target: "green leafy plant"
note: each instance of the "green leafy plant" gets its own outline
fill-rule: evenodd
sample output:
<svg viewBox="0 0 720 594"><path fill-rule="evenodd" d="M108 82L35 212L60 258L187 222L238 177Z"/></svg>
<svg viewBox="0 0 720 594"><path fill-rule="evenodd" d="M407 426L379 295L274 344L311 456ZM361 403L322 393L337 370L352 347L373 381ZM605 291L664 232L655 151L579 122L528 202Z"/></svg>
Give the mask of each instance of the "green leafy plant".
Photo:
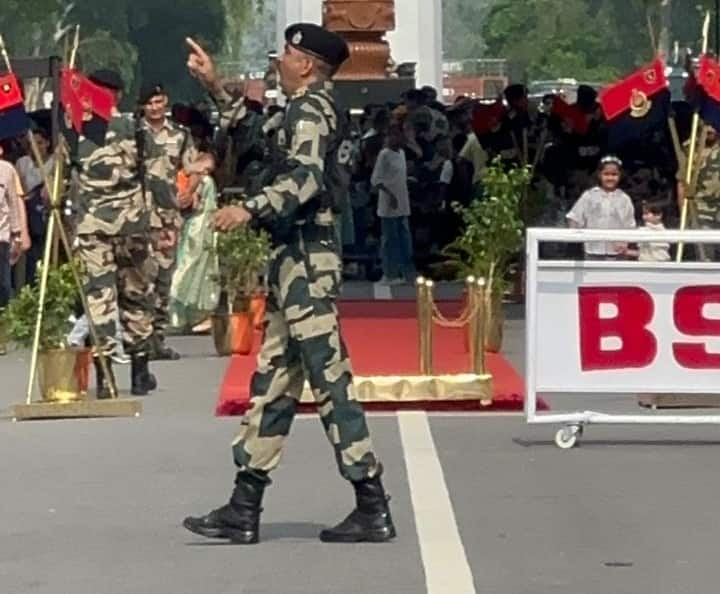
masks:
<svg viewBox="0 0 720 594"><path fill-rule="evenodd" d="M43 318L40 336L40 351L67 348L68 320L73 312L78 294L70 264L66 263L56 268L52 269L48 273L47 292L43 314ZM7 307L0 315L0 325L8 339L25 348L32 348L40 298L39 283L34 286L25 286L10 302Z"/></svg>
<svg viewBox="0 0 720 594"><path fill-rule="evenodd" d="M219 275L217 279L222 290L226 292L228 299L228 308L230 314L236 311L248 311L250 298L258 288L260 274L268 262L271 251L270 238L264 230L256 230L249 226L243 225L231 231L223 233L218 233L213 249L217 255L219 264Z"/></svg>
<svg viewBox="0 0 720 594"><path fill-rule="evenodd" d="M463 233L444 249L448 265L456 270L459 277L464 278L471 275L485 279L487 296L502 295L506 288L506 276L510 264L522 246L524 229L521 213L521 202L532 176L528 167L515 167L507 170L498 157L488 168L483 178L484 196L474 200L466 207L455 204L454 208L461 216L463 223Z"/></svg>

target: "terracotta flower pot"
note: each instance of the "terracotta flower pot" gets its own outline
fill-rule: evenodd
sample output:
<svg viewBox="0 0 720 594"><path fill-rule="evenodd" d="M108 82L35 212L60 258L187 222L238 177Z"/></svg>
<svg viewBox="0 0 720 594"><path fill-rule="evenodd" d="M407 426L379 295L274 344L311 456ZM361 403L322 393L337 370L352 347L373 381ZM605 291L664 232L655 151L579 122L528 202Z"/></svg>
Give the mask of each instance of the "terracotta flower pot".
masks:
<svg viewBox="0 0 720 594"><path fill-rule="evenodd" d="M89 382L91 355L89 349L77 348L44 351L39 354L38 363L38 383L43 401L50 402L68 402L84 400L87 394Z"/></svg>
<svg viewBox="0 0 720 594"><path fill-rule="evenodd" d="M231 344L232 354L247 355L251 353L253 347L254 335L254 316L252 312L245 312L241 313L230 314Z"/></svg>
<svg viewBox="0 0 720 594"><path fill-rule="evenodd" d="M251 298L250 305L250 310L253 316L253 324L255 329L261 329L263 325L266 308L266 294L258 293Z"/></svg>

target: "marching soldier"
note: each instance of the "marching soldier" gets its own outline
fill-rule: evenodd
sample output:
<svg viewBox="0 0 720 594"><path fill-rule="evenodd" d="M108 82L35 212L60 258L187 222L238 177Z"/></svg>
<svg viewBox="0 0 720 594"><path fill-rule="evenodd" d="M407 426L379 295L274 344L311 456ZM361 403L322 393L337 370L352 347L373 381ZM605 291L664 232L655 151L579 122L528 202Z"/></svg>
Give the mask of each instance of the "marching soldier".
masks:
<svg viewBox="0 0 720 594"><path fill-rule="evenodd" d="M152 200L151 225L151 237L157 267L153 280L154 286L154 303L153 334L150 344L150 357L159 360L178 360L180 355L165 344L166 331L169 324L169 306L172 278L176 264L177 242L182 225L182 219L176 191L166 192L176 188L176 177L182 167L188 172L197 153L189 130L171 121L166 115L168 96L161 84L144 85L140 92L139 101L143 114L140 127L151 138L154 145L162 151L162 158L152 159L152 170L148 170L146 190Z"/></svg>
<svg viewBox="0 0 720 594"><path fill-rule="evenodd" d="M100 146L85 136L79 138L74 160L76 169L73 176L77 214L77 255L83 265L85 276L84 290L88 298L89 313L99 335L96 349L109 359L116 349L116 320L119 312L126 352L131 356L131 390L133 395L146 395L158 386L148 367L148 342L152 332L152 250L148 237L150 211L141 187L141 169L136 124L115 110L109 122L104 145ZM120 77L115 71L99 70L90 77L93 82L120 95L124 86ZM96 358L98 398L110 398L109 381ZM150 139L145 144L145 157L150 164L161 155ZM158 187L161 180L152 180Z"/></svg>
<svg viewBox="0 0 720 594"><path fill-rule="evenodd" d="M382 468L374 453L364 412L357 400L349 358L339 330L336 304L341 282L341 263L335 238L333 205L337 203L339 174L349 158L350 144L344 132L345 123L335 104L330 78L349 56L347 45L340 37L313 24L297 24L286 29L286 47L279 61L282 89L290 98L279 144L285 153L284 169L274 176L273 183L238 206L221 209L216 216L216 226L221 232L244 224L256 224L272 233L274 250L270 265L265 337L256 372L251 382L252 402L232 451L238 470L230 503L202 517L185 519L184 526L194 533L244 544L257 543L262 498L272 470L277 466L306 380L310 383L342 476L352 483L356 496L356 509L337 527L320 532L324 542L386 541L396 536L381 478ZM187 40L192 49L188 62L189 70L211 91L227 124L228 113L241 120L244 116L243 99L232 100L219 84L211 58L191 40Z"/></svg>

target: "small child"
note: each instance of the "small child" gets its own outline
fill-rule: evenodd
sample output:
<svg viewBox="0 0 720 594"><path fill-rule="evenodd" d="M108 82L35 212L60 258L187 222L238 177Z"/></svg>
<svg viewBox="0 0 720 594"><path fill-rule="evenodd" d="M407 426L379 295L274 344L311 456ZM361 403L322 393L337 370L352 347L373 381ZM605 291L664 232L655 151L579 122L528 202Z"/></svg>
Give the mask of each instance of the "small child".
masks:
<svg viewBox="0 0 720 594"><path fill-rule="evenodd" d="M638 249L629 249L625 251L626 256L635 257L642 262L666 262L670 261L670 244L666 242L641 242ZM666 228L663 223L663 214L664 210L662 204L648 202L644 202L642 206L643 210L642 216L644 223L644 228L657 231L662 231Z"/></svg>
<svg viewBox="0 0 720 594"><path fill-rule="evenodd" d="M636 225L634 207L630 197L618 188L622 174L622 162L616 156L606 156L601 160L598 172L599 185L583 193L566 216L571 228L600 229L634 229ZM607 242L586 242L584 248L586 260L601 260L622 258L626 250L626 244Z"/></svg>

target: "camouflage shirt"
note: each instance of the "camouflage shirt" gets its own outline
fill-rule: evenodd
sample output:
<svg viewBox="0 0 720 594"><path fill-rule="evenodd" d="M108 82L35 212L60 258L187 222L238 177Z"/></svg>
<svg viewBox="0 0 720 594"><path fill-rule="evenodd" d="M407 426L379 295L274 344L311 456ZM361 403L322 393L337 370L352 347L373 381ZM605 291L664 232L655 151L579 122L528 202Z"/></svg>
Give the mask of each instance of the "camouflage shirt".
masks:
<svg viewBox="0 0 720 594"><path fill-rule="evenodd" d="M83 136L78 139L72 184L77 214L76 234L97 234L111 236L142 234L148 231L150 220L150 207L141 189L140 171L136 138L136 123L131 119L116 115L109 122L104 146L99 146ZM154 178L155 161L164 157L150 136L145 137L145 160L150 183L159 190L167 180ZM162 192L166 194L171 191L165 187Z"/></svg>
<svg viewBox="0 0 720 594"><path fill-rule="evenodd" d="M182 220L177 199L176 183L177 175L181 168L187 169L195 161L197 154L190 131L166 118L160 130L154 130L144 118L141 123L142 128L162 152L162 157L149 161L146 165L146 189L152 200L151 226L155 228L172 227L179 228L182 224Z"/></svg>
<svg viewBox="0 0 720 594"><path fill-rule="evenodd" d="M698 180L694 198L695 212L697 216L697 222L700 226L716 228L720 227L720 142L712 146L704 148L699 156ZM681 180L685 170L684 161L679 169L678 176ZM689 143L686 143L685 150L689 150Z"/></svg>
<svg viewBox="0 0 720 594"><path fill-rule="evenodd" d="M331 82L315 84L296 93L287 105L285 118L282 126L276 133L277 150L284 161L272 177L273 182L244 201L244 206L262 226L270 232L277 243L293 241L292 230L305 226L332 228L334 221L332 206L337 196L346 190L350 178L349 163L352 156L352 144L346 132L346 123L336 109ZM215 98L221 117L221 126L233 125L248 116L242 97L233 100L228 94Z"/></svg>

